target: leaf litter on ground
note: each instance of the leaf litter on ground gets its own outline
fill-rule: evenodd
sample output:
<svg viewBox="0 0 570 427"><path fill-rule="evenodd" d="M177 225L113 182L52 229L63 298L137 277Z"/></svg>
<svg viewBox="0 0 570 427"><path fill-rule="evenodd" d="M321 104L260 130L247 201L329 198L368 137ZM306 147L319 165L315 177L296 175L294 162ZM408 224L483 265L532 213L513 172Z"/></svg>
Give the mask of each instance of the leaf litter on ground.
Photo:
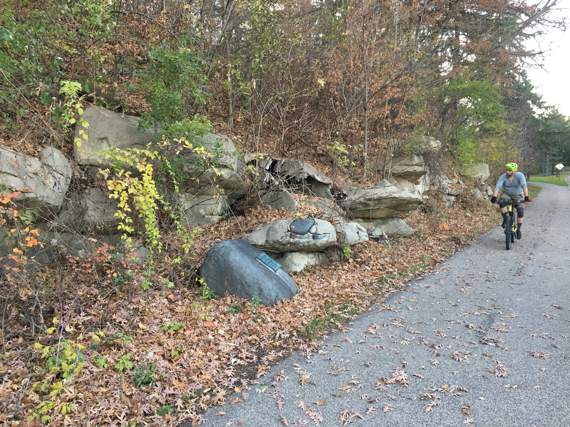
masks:
<svg viewBox="0 0 570 427"><path fill-rule="evenodd" d="M420 211L409 213L403 218L417 230L411 237L393 239L391 248L371 241L352 247L351 262L342 261L309 268L301 275L293 275L300 292L289 301L281 302L272 307L254 306L248 301L233 296L204 300L200 290L191 279L195 266L199 266L210 248L221 241L239 237L273 221L293 218L294 214L258 207L246 212L246 219L232 218L204 228L196 235L192 251L182 266L158 265L156 276L149 279L155 285L141 292L144 267L134 265L124 266L124 272L135 278L120 286L102 288L106 274L92 267L79 267L92 260L69 260L58 274L47 267L34 273L39 278L59 277L42 303L47 323L57 319L66 325L61 338L71 341L81 339L87 344L82 372L73 378L73 397L69 400L74 410L64 416L58 411L49 412L53 425L65 422L78 426L119 422L118 413L123 421L157 426L176 425L184 418L201 424L206 408L229 403L228 396L265 373L270 366L315 339L315 335L307 335L307 326L327 316L331 308L347 320L383 299L413 277L442 262L459 248L453 237L461 236L463 245L473 241L480 233L496 225L497 216L489 204L470 205L470 211L479 217L466 219L461 207L441 208L446 218L447 229L438 227L435 219ZM45 361L33 347L36 342L54 343L54 337L44 333L33 337L20 315L30 305L24 300L15 300L9 314L11 322L3 332L4 355L0 362L0 372L5 376L0 388L0 402L21 402L16 415L21 420L46 396L38 389L19 387L27 378L32 385L44 378ZM131 378L146 365L156 367L156 375L146 371L151 385L137 386ZM410 380L400 366L384 382L406 386ZM117 360L128 353L133 367L122 371L113 369ZM103 263L108 271L118 271L117 266L108 259ZM118 389L123 397L112 405L108 403ZM92 337L98 330L103 334L100 345ZM323 215L318 209L307 209L306 215ZM172 236L168 244L172 250L180 243ZM164 286L164 279L174 281L175 287ZM245 394L232 397L240 402L248 398ZM494 345L502 340L489 339L485 344ZM99 366L96 360L105 360L108 367ZM128 335L128 340L109 339ZM24 425L15 418L13 426ZM349 421L361 415L350 414ZM385 308L398 312L397 306ZM383 410L391 410L392 405L386 405ZM8 284L1 282L0 290Z"/></svg>

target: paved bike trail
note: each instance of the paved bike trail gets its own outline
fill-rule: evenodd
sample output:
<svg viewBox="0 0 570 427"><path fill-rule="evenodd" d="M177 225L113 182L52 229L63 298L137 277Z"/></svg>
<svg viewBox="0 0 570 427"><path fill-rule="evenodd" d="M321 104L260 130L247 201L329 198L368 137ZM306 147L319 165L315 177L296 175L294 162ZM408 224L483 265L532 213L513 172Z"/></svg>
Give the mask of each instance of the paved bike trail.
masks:
<svg viewBox="0 0 570 427"><path fill-rule="evenodd" d="M206 414L204 426L308 426L312 425L331 426L351 424L358 426L481 426L496 427L519 426L570 427L570 188L538 183L544 189L526 210L522 241L516 241L510 251L506 251L504 235L499 227L481 236L476 244L456 254L423 279L415 281L347 324L344 330L331 334L315 352L299 351L276 366L247 391L245 402L211 408ZM231 396L243 401L242 393Z"/></svg>

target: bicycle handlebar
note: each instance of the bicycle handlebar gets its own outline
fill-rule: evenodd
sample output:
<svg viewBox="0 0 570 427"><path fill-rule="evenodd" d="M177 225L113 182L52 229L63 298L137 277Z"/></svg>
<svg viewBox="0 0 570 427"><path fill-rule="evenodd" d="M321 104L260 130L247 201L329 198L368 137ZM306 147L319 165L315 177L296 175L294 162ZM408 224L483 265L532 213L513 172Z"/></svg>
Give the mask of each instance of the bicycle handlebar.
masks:
<svg viewBox="0 0 570 427"><path fill-rule="evenodd" d="M529 203L523 199L524 200L516 201L507 201L506 204L524 204ZM495 204L499 204L499 200L498 199L495 203ZM530 200L529 201L530 203Z"/></svg>

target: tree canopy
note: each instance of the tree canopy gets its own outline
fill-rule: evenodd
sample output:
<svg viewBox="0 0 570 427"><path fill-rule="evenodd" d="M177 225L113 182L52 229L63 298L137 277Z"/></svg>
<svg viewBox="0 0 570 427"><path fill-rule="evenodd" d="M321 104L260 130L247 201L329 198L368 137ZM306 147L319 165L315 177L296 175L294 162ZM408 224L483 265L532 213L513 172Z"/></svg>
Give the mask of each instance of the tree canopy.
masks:
<svg viewBox="0 0 570 427"><path fill-rule="evenodd" d="M269 150L278 155L324 152L334 144L345 147L353 166L367 170L371 156L390 155L390 142L422 133L441 138L454 154L458 164L516 156L528 139L529 124L537 112L531 105L537 97L524 74L527 63L539 60L541 53L527 49L525 42L552 28L564 29L565 21L559 17L560 0L520 1L459 0L455 1L379 0L154 0L31 0L5 1L0 6L0 100L2 131L5 141L24 140L36 143L69 141L69 96L59 92L63 81L75 81L81 85L78 100L143 117L143 126L164 128L200 113L243 139L249 151Z"/></svg>

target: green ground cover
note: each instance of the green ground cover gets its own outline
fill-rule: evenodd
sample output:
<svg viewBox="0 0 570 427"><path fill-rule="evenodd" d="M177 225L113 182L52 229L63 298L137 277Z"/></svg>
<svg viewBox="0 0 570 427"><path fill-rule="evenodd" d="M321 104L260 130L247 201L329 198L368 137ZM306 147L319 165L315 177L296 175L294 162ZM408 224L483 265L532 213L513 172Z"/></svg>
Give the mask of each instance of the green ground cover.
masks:
<svg viewBox="0 0 570 427"><path fill-rule="evenodd" d="M562 186L568 186L568 184L565 179L566 178L562 175L558 177L554 176L546 176L548 177L540 176L531 176L530 181L532 182L536 182L547 183Z"/></svg>

